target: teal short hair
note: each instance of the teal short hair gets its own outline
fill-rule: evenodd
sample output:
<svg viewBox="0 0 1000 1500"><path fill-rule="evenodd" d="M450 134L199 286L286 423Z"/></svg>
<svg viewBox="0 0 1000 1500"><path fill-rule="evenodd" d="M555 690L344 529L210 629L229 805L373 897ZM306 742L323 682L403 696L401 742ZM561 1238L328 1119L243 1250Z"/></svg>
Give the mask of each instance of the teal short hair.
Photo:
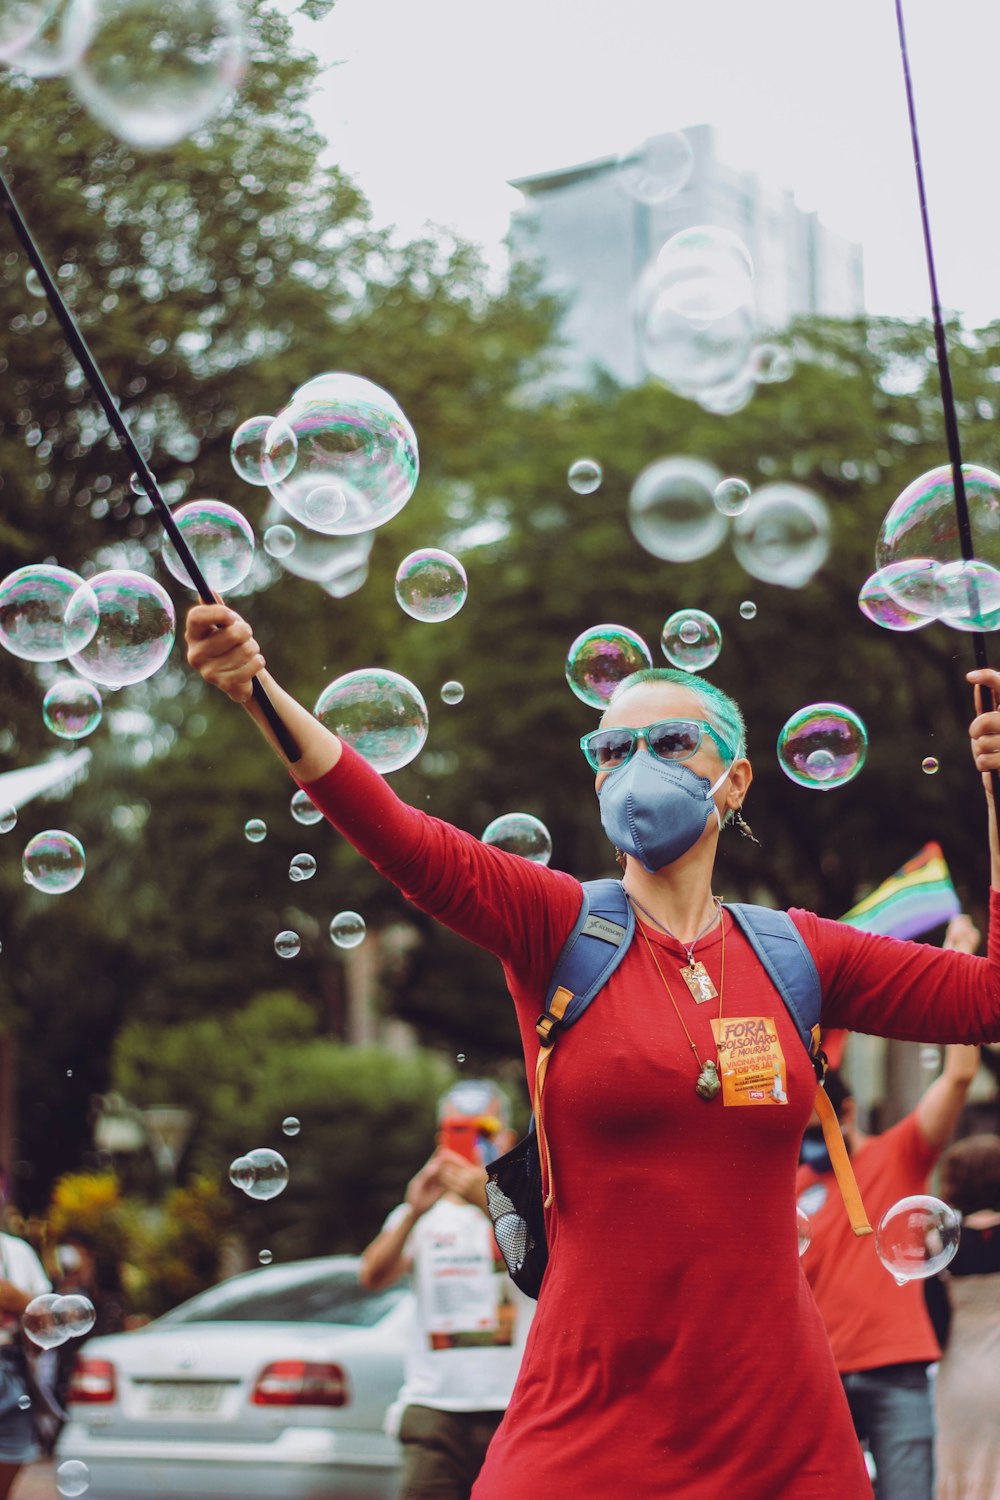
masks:
<svg viewBox="0 0 1000 1500"><path fill-rule="evenodd" d="M679 669L661 668L643 668L629 675L617 685L606 707L611 708L630 688L646 684L664 684L682 688L690 692L701 701L705 718L730 750L734 760L744 757L747 753L746 727L742 712L735 700L719 688L702 677Z"/></svg>

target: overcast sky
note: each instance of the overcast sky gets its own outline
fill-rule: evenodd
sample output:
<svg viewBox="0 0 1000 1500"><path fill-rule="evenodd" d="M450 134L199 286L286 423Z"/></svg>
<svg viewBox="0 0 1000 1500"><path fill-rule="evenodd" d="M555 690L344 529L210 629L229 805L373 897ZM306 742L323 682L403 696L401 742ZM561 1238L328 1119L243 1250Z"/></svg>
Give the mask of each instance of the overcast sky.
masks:
<svg viewBox="0 0 1000 1500"><path fill-rule="evenodd" d="M909 317L926 315L929 302L892 0L544 0L340 0L325 22L302 26L302 37L330 67L315 101L315 115L339 163L355 177L372 202L378 220L412 234L429 222L455 227L496 256L515 197L507 179L614 153L651 134L706 121L717 126L721 159L754 170L771 186L792 188L801 208L816 209L829 226L863 244L868 309ZM996 157L999 135L995 77L1000 50L1000 3L985 0L906 0L905 8L942 302L977 324L1000 317L1000 203Z"/></svg>

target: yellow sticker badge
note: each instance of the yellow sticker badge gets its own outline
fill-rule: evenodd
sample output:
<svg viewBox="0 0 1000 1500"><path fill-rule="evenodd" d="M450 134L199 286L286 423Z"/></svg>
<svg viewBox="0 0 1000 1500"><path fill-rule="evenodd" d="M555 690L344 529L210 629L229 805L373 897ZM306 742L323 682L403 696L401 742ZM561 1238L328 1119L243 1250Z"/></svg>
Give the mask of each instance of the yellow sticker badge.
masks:
<svg viewBox="0 0 1000 1500"><path fill-rule="evenodd" d="M785 1062L773 1019L762 1017L726 1017L712 1020L712 1027L717 1044L724 1105L766 1105L787 1103Z"/></svg>

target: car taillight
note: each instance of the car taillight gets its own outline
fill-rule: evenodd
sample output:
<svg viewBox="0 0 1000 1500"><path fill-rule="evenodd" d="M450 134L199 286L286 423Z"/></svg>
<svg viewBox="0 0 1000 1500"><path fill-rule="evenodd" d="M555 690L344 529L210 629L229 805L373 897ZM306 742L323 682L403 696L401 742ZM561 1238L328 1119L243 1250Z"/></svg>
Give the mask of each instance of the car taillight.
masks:
<svg viewBox="0 0 1000 1500"><path fill-rule="evenodd" d="M67 1396L68 1402L73 1404L114 1402L116 1396L115 1372L113 1364L108 1361L94 1358L78 1357L73 1370Z"/></svg>
<svg viewBox="0 0 1000 1500"><path fill-rule="evenodd" d="M259 1376L251 1396L251 1404L274 1406L313 1406L340 1407L348 1404L350 1398L346 1373L340 1366L330 1363L315 1363L298 1360L280 1360L267 1365Z"/></svg>

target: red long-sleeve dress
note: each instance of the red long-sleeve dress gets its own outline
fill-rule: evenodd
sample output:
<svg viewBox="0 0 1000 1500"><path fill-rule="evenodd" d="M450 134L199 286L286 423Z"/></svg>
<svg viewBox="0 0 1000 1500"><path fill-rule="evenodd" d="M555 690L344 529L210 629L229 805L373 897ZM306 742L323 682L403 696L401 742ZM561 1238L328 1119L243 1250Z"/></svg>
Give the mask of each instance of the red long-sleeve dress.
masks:
<svg viewBox="0 0 1000 1500"><path fill-rule="evenodd" d="M812 1109L815 1075L784 1005L730 917L696 947L721 995L724 1016L773 1018L785 1060L787 1104L734 1108L695 1095L697 1064L644 941L639 937L582 1021L558 1040L545 1083L545 1123L553 1160L556 1200L547 1220L550 1260L515 1393L473 1493L475 1500L824 1500L870 1500L871 1492L825 1331L799 1263L795 1214L795 1180L799 1141ZM531 1081L538 1044L534 1027L556 958L578 914L581 888L574 878L504 853L403 803L362 759L346 748L336 768L304 789L332 823L417 906L500 958L516 1008ZM821 973L824 1025L939 1043L1000 1039L1000 930L993 891L988 959L872 936L801 911L791 913ZM702 1058L717 1056L709 1021L719 1002L696 1006L678 973L685 955L676 941L645 929Z"/></svg>

